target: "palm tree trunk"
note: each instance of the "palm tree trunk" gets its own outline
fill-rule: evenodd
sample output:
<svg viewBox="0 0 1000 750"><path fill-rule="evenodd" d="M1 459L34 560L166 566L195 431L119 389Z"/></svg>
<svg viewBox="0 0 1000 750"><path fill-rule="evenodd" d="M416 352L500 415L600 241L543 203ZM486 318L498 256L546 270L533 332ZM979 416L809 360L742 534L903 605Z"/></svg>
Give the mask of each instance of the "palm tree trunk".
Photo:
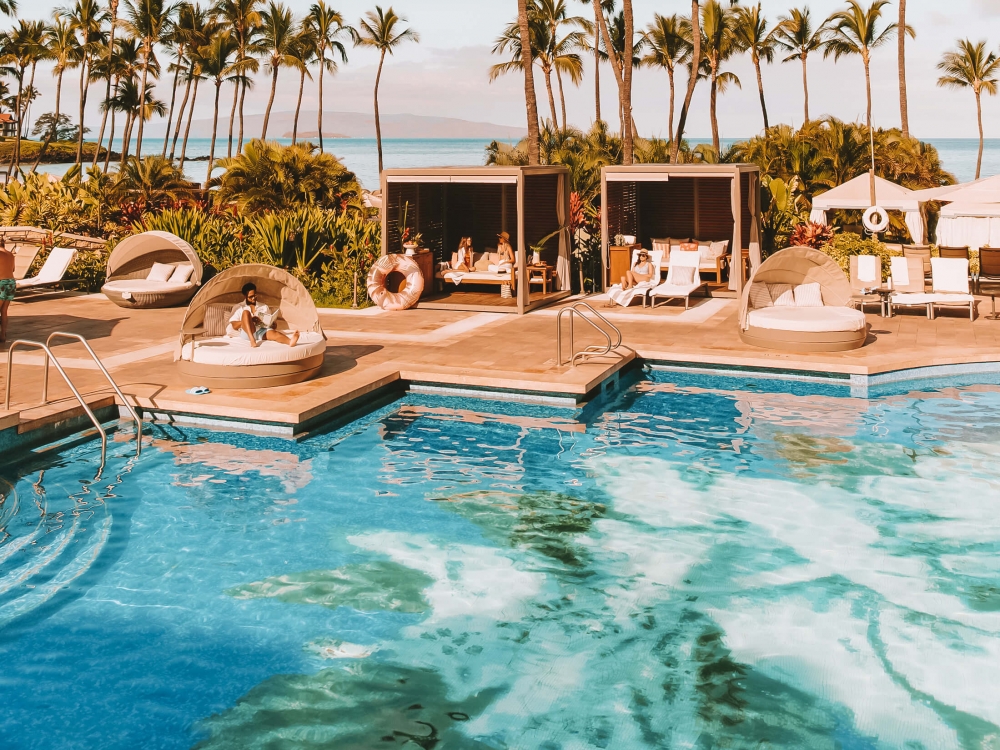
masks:
<svg viewBox="0 0 1000 750"><path fill-rule="evenodd" d="M230 113L229 122L228 139L227 158L232 158L232 152L234 128L240 83L240 78L235 78L234 83L233 100Z"/></svg>
<svg viewBox="0 0 1000 750"><path fill-rule="evenodd" d="M674 71L673 67L668 67L669 93L668 135L670 144L674 142L674 120L675 98L675 88Z"/></svg>
<svg viewBox="0 0 1000 750"><path fill-rule="evenodd" d="M769 124L764 91L760 61L759 57L754 56L753 61L755 67L759 93L760 102L762 111L765 133L769 128Z"/></svg>
<svg viewBox="0 0 1000 750"><path fill-rule="evenodd" d="M560 70L556 66L556 72L559 96L560 100L563 128L564 132L568 127L566 104Z"/></svg>
<svg viewBox="0 0 1000 750"><path fill-rule="evenodd" d="M905 59L906 33L906 0L899 0L899 19L897 28L898 46L898 60L901 125L902 134L904 138L909 139L908 106Z"/></svg>
<svg viewBox="0 0 1000 750"><path fill-rule="evenodd" d="M866 88L867 102L866 120L870 138L873 138L872 123L872 106L871 85L869 61L864 59L865 67ZM870 183L870 190L871 206L876 205L876 197L875 174L873 166L869 171Z"/></svg>
<svg viewBox="0 0 1000 750"><path fill-rule="evenodd" d="M269 117L275 96L278 77L278 72L279 68L276 64L273 68L272 77L272 82L270 95L264 116L262 131L261 140L266 140L269 121Z"/></svg>
<svg viewBox="0 0 1000 750"><path fill-rule="evenodd" d="M123 144L120 165L120 171L127 158L130 148L131 134L134 114L127 112L123 135Z"/></svg>
<svg viewBox="0 0 1000 750"><path fill-rule="evenodd" d="M981 101L981 95L979 91L975 92L977 107L977 116L979 131L979 144L975 177L976 180L980 179L981 170L984 148L984 136Z"/></svg>
<svg viewBox="0 0 1000 750"><path fill-rule="evenodd" d="M88 66L89 56L85 54L81 63L80 90L79 123L80 128L78 139L78 144L75 164L78 165L82 164L84 136L84 122L87 90L88 84Z"/></svg>
<svg viewBox="0 0 1000 750"><path fill-rule="evenodd" d="M16 124L15 145L11 153L11 158L5 182L9 181L17 164L18 151L21 135L21 123L19 119ZM19 69L18 82L18 91L15 104L18 119L20 116L23 86L24 66Z"/></svg>
<svg viewBox="0 0 1000 750"><path fill-rule="evenodd" d="M147 88L148 68L148 63L150 54L150 50L146 49L144 53L144 58L142 70L142 76L139 95L139 101L140 113L138 117L138 128L135 154L137 159L142 159L141 150L145 118L143 115L143 110L145 106L145 97Z"/></svg>
<svg viewBox="0 0 1000 750"><path fill-rule="evenodd" d="M179 55L172 86L172 91L168 114L168 118L165 130L165 134L161 156L165 159L170 138L170 131L175 111L176 97L178 83L179 77L180 65L183 58Z"/></svg>
<svg viewBox="0 0 1000 750"><path fill-rule="evenodd" d="M106 175L109 169L114 138L116 130L116 110L111 108L109 143L105 155L103 170ZM116 76L114 80L112 88L116 89L120 79Z"/></svg>
<svg viewBox="0 0 1000 750"><path fill-rule="evenodd" d="M109 69L106 71L108 76L105 95L105 103L111 98L112 84L112 76L110 63L113 59L114 53L115 32L117 21L117 10L118 4L116 0L110 3L111 9L111 19L108 46ZM108 117L107 107L102 114L102 119L93 162L91 167L96 167L99 160L101 147ZM109 140L108 155L106 162L110 159L110 151L113 140L113 129ZM114 113L112 110L112 122L114 118Z"/></svg>
<svg viewBox="0 0 1000 750"><path fill-rule="evenodd" d="M243 80L241 87L239 109L239 129L237 145L237 153L242 153L242 149L244 138L244 105L246 92L250 84L248 80Z"/></svg>
<svg viewBox="0 0 1000 750"><path fill-rule="evenodd" d="M717 157L721 151L717 114L717 74L714 64L711 75L710 96L710 119L712 131L712 144Z"/></svg>
<svg viewBox="0 0 1000 750"><path fill-rule="evenodd" d="M63 69L60 69L57 78L57 85L55 97L55 111L54 116L55 120L53 126L47 134L30 172L35 173L53 137L56 135L60 114L61 93L63 74ZM100 140L98 143L97 154L100 150Z"/></svg>
<svg viewBox="0 0 1000 750"><path fill-rule="evenodd" d="M632 165L634 158L634 143L635 133L632 109L632 92L634 48L634 21L632 0L623 0L623 10L625 25L625 34L624 57L622 61L623 77L623 84L620 92L622 104L623 120L629 127L623 130L623 164Z"/></svg>
<svg viewBox="0 0 1000 750"><path fill-rule="evenodd" d="M808 84L807 61L807 56L804 52L801 57L802 65L802 75L804 94L804 125L810 121L809 112L809 93Z"/></svg>
<svg viewBox="0 0 1000 750"><path fill-rule="evenodd" d="M378 96L380 81L385 55L385 49L382 49L374 89L374 110L376 131L379 168L380 177L383 171L383 157L381 133Z"/></svg>
<svg viewBox="0 0 1000 750"><path fill-rule="evenodd" d="M687 118L696 84L701 56L701 37L699 4L698 0L692 0L692 13L691 17L692 35L692 54L689 78L684 102L681 111L677 129L676 139L673 145L671 157L671 163L677 163L681 141L682 141Z"/></svg>
<svg viewBox="0 0 1000 750"><path fill-rule="evenodd" d="M186 155L186 150L193 118L193 112L197 98L198 88L200 82L200 78L195 78L184 137L182 143L182 147L179 162L179 168L182 173Z"/></svg>
<svg viewBox="0 0 1000 750"><path fill-rule="evenodd" d="M527 0L518 0L518 21L521 52L522 71L524 78L524 85L528 133L528 157L529 165L538 165L540 161L540 138L532 56L530 42L530 32L527 11ZM600 0L594 0L595 7L599 7Z"/></svg>
<svg viewBox="0 0 1000 750"><path fill-rule="evenodd" d="M554 130L558 130L559 124L551 81L551 68L543 69L543 70L552 121Z"/></svg>
<svg viewBox="0 0 1000 750"><path fill-rule="evenodd" d="M304 66L300 73L300 84L296 108L293 121L293 145L297 144L297 129L301 106L304 89L305 74L306 74Z"/></svg>
<svg viewBox="0 0 1000 750"><path fill-rule="evenodd" d="M601 115L601 97L600 74L600 38L599 21L595 18L595 32L594 41L595 63L594 77L595 83L595 123L600 122L602 118ZM581 291L582 289L582 281L581 283Z"/></svg>
<svg viewBox="0 0 1000 750"><path fill-rule="evenodd" d="M207 189L211 178L214 165L214 153L216 142L216 134L218 122L219 108L219 103L222 80L218 78L215 83L215 95L212 134L205 185L205 189Z"/></svg>
<svg viewBox="0 0 1000 750"><path fill-rule="evenodd" d="M192 79L194 75L194 63L192 62L188 72L184 95L180 106L172 140L169 159L173 162L176 150L177 143L183 123L185 110L187 107L192 86Z"/></svg>
<svg viewBox="0 0 1000 750"><path fill-rule="evenodd" d="M321 49L320 66L318 80L318 105L317 128L320 152L324 153L323 134L322 126L323 122L323 81L325 69L325 47Z"/></svg>

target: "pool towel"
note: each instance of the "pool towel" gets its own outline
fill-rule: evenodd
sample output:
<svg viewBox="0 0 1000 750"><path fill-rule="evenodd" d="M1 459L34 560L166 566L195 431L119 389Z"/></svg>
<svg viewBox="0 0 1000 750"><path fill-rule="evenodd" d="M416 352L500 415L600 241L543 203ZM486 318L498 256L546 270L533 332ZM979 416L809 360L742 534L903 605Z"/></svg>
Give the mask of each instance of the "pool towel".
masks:
<svg viewBox="0 0 1000 750"><path fill-rule="evenodd" d="M862 255L858 257L858 280L865 283L872 283L879 282L882 280L876 278L877 274L877 260L876 256Z"/></svg>
<svg viewBox="0 0 1000 750"><path fill-rule="evenodd" d="M892 282L894 287L907 287L910 283L908 269L907 258L900 256L895 256L891 258L891 274Z"/></svg>

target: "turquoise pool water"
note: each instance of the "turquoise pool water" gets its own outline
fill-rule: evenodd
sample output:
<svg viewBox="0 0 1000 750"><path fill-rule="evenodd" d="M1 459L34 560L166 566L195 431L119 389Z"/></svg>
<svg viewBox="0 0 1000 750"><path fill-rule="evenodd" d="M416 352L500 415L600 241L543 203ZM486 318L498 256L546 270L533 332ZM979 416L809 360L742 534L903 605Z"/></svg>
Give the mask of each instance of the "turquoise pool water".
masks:
<svg viewBox="0 0 1000 750"><path fill-rule="evenodd" d="M123 435L101 480L93 482L95 445L69 447L6 471L0 514L0 747L6 748L736 748L1000 748L1000 389L994 386L945 387L866 400L848 398L845 389L653 373L594 416L547 408L411 395L341 430L294 442L191 429L157 428L138 462Z"/></svg>

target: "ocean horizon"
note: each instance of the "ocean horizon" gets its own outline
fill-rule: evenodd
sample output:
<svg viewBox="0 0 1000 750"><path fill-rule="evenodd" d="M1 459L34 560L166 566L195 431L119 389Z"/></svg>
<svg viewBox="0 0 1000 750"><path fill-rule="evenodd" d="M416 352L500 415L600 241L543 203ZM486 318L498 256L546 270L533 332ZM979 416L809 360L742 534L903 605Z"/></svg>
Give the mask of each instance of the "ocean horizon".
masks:
<svg viewBox="0 0 1000 750"><path fill-rule="evenodd" d="M385 168L408 168L479 165L485 163L486 149L493 139L383 139L383 159ZM354 172L365 189L377 190L379 186L378 158L375 138L324 138L325 151L338 156L347 168ZM976 138L923 139L937 149L945 169L955 175L960 183L974 180L978 143ZM986 139L982 170L983 177L1000 174L1000 139ZM188 159L207 157L211 147L211 138L190 138L186 154ZM186 161L184 170L186 178L198 182L204 182L208 164L204 161ZM143 145L143 155L161 154L163 139L148 139ZM71 165L67 164L40 165L40 171L57 175L63 175ZM216 141L216 161L226 156L227 140ZM693 138L688 141L693 145L712 142L707 138ZM723 148L743 139L722 139ZM283 144L291 144L291 138L270 139ZM512 144L517 141L497 139Z"/></svg>

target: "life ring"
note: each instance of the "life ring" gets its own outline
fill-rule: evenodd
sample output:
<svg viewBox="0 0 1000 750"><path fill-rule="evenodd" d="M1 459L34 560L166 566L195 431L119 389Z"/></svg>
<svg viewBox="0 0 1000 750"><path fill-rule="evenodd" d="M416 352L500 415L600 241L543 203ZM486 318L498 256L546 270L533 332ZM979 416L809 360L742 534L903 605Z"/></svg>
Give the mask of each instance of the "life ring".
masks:
<svg viewBox="0 0 1000 750"><path fill-rule="evenodd" d="M863 222L865 227L871 234L878 234L883 232L889 227L889 216L886 210L877 205L871 207L864 212ZM877 223L874 221L876 215L880 218Z"/></svg>
<svg viewBox="0 0 1000 750"><path fill-rule="evenodd" d="M424 289L424 280L418 264L408 256L394 253L383 256L372 267L367 280L367 291L372 301L382 309L394 311L408 309L417 303ZM387 289L386 282L389 275L397 271L404 276L404 282L398 292L392 292Z"/></svg>

